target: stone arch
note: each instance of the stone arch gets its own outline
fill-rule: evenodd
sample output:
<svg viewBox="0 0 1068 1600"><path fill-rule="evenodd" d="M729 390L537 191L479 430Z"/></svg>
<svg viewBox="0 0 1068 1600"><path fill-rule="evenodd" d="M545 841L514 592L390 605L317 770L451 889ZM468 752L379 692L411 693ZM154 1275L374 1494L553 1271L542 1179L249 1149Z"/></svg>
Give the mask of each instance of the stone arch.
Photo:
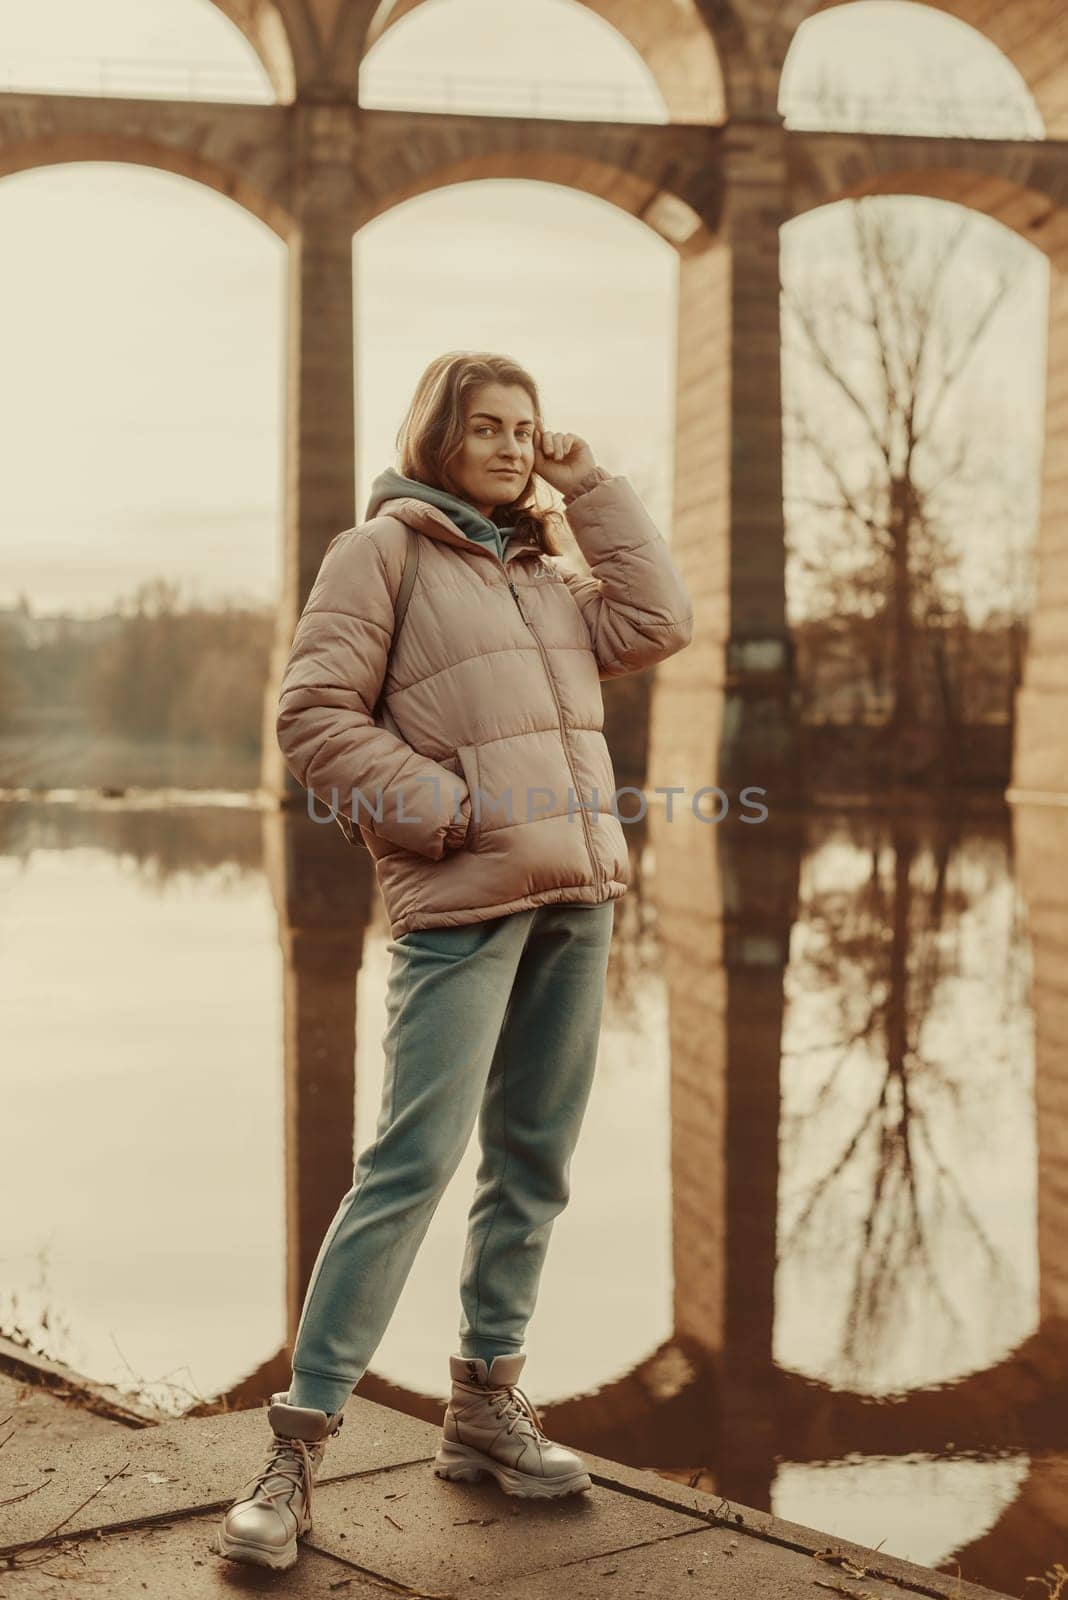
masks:
<svg viewBox="0 0 1068 1600"><path fill-rule="evenodd" d="M1038 141L1006 150L984 142L918 137L810 133L800 131L789 135L788 162L788 211L791 216L837 200L873 194L907 194L951 200L1000 220L1044 251L1056 265L1062 264L1065 242L1062 232L1068 218L1060 197L1063 184L1058 162Z"/></svg>
<svg viewBox="0 0 1068 1600"><path fill-rule="evenodd" d="M295 236L295 223L290 213L272 197L257 189L240 173L222 167L186 148L157 145L148 139L101 132L91 135L79 131L32 139L0 149L0 180L15 173L56 165L92 162L114 162L171 172L195 181L237 203L288 243Z"/></svg>
<svg viewBox="0 0 1068 1600"><path fill-rule="evenodd" d="M1035 12L1020 0L1008 0L1003 6L991 6L983 0L920 0L924 4L944 12L971 26L998 48L1017 69L1034 98L1049 138L1068 135L1068 12L1061 8L1036 21ZM810 16L851 0L785 0L764 42L768 74L774 77L775 87L764 85L768 108L774 110L781 67L798 26Z"/></svg>
<svg viewBox="0 0 1068 1600"><path fill-rule="evenodd" d="M727 116L726 88L715 40L696 0L655 0L575 0L605 20L628 41L647 66L661 91L670 122L718 124ZM422 5L425 0L381 0L370 17L366 5L348 5L334 45L344 58L344 69L354 83L362 60L391 27Z"/></svg>
<svg viewBox="0 0 1068 1600"><path fill-rule="evenodd" d="M291 103L296 95L296 86L302 74L298 73L298 43L301 47L299 59L302 65L307 61L312 40L308 36L308 29L292 0L211 0L212 4L231 22L250 44L261 64L279 103Z"/></svg>
<svg viewBox="0 0 1068 1600"><path fill-rule="evenodd" d="M552 150L498 151L449 158L443 147L441 164L432 165L364 202L358 221L359 228L409 199L458 184L492 178L548 182L602 199L646 224L684 256L707 249L712 232L683 193L663 188L656 176L625 169L596 158ZM680 224L677 231L689 230L687 238L672 237L671 228L677 218Z"/></svg>
<svg viewBox="0 0 1068 1600"><path fill-rule="evenodd" d="M837 184L834 164L828 165L824 187L811 183L794 215L836 200L876 194L908 194L950 200L998 220L1047 255L1050 263L1049 321L1047 339L1045 427L1038 536L1036 597L1023 683L1018 693L1011 790L1018 798L1064 791L1068 786L1068 629L1064 598L1068 590L1068 503L1061 464L1068 448L1068 210L1055 194L1056 176L1041 159L1041 145L1028 183L992 170L982 171L960 166L893 166L891 154L876 139L851 143L851 181Z"/></svg>

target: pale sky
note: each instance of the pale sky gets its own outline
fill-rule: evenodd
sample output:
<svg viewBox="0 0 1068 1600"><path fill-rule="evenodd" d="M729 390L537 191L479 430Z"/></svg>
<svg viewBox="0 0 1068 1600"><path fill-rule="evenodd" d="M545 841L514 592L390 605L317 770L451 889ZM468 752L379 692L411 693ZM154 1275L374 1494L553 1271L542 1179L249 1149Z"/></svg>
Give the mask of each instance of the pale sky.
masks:
<svg viewBox="0 0 1068 1600"><path fill-rule="evenodd" d="M285 251L278 238L238 206L190 180L138 166L93 162L46 168L0 179L0 607L26 593L35 611L104 609L148 577L179 578L191 596L276 598L280 573ZM393 460L393 440L414 383L429 359L447 349L478 346L511 354L530 367L542 388L548 426L581 433L609 468L629 475L670 537L676 263L674 252L651 231L604 202L555 185L497 180L458 186L410 201L365 228L354 244L359 415L357 521L373 476ZM486 109L502 94L528 115L532 83L596 101L615 86L634 120L663 117L649 75L631 47L586 8L566 0L434 0L386 36L363 71L362 89L379 104L407 73L413 102L427 103L422 74L438 74L459 104ZM0 86L95 91L101 69L126 92L270 99L249 46L208 0L0 0ZM789 66L794 85L814 84L829 60L857 87L856 62L883 56L864 47L863 13L872 39L884 35L890 10L917 71L943 54L948 71L992 95L1016 76L979 36L924 6L863 0L823 14L801 29Z"/></svg>
<svg viewBox="0 0 1068 1600"><path fill-rule="evenodd" d="M783 66L780 103L788 127L846 127L939 133L952 136L1042 138L1042 122L1029 91L1017 69L990 40L958 18L918 0L860 0L814 14L798 28Z"/></svg>

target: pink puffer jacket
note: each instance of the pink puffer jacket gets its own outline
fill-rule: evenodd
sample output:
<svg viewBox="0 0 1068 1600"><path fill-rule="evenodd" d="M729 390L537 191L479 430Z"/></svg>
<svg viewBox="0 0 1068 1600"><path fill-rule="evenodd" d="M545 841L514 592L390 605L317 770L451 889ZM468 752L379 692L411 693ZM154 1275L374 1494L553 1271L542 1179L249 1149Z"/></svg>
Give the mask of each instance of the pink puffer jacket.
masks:
<svg viewBox="0 0 1068 1600"><path fill-rule="evenodd" d="M627 478L587 476L565 513L593 575L579 574L517 533L506 542L504 563L491 548L467 537L440 508L418 499L387 499L371 519L336 536L328 548L294 634L280 693L276 735L288 766L347 850L333 815L353 815L373 857L393 938L411 930L466 924L549 903L595 905L624 895L631 879L624 827L614 813L615 774L605 738L600 680L646 669L684 648L692 638L692 601L668 548ZM424 535L416 584L385 676L407 541L406 523ZM382 688L385 715L371 716Z"/></svg>

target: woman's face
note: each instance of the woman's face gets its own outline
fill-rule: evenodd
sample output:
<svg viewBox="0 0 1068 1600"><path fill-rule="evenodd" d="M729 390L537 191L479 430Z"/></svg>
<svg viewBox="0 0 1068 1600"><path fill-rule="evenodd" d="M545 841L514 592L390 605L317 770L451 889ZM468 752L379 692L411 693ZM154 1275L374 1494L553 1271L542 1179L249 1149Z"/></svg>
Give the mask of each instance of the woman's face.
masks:
<svg viewBox="0 0 1068 1600"><path fill-rule="evenodd" d="M468 397L462 448L448 465L463 497L486 517L498 506L511 502L523 494L534 466L534 435L536 424L531 397L523 387L492 382L481 385Z"/></svg>

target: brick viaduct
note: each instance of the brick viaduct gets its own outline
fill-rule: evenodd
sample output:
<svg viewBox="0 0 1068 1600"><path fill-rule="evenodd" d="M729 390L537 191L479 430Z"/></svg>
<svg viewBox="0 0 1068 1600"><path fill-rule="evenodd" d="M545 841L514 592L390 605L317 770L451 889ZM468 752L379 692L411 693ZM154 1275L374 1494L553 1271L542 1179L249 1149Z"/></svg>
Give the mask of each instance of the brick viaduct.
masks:
<svg viewBox="0 0 1068 1600"><path fill-rule="evenodd" d="M970 1418L1005 1419L1064 1395L1068 1298L1068 1072L1064 1064L1068 811L1054 800L1068 792L1068 106L1068 9L1053 0L947 0L939 7L981 30L1019 69L1046 124L1041 142L787 131L775 110L782 62L798 25L821 5L813 0L584 0L632 42L657 81L671 120L658 126L361 109L356 90L360 62L375 40L422 0L215 0L252 44L276 93L273 105L20 93L0 94L0 175L75 160L130 162L183 174L228 196L268 224L289 247L284 565L275 673L330 537L354 522L352 238L363 225L409 196L486 177L541 179L597 195L645 222L678 250L679 302L673 543L696 603L695 643L658 672L649 781L687 787L790 778L790 654L785 623L779 369L779 229L789 218L842 197L901 192L950 199L996 218L1048 254L1051 270L1046 427L1036 613L1019 705L1013 779L1018 861L1032 917L1038 1074L1040 1315L1032 1337L994 1369L950 1389L918 1392L893 1410L895 1443L888 1444L864 1400L773 1372L770 1347L774 1262L775 1128L751 1098L760 1081L774 1095L794 874L770 838L728 860L703 828L668 828L651 813L659 923L669 981L677 1348L691 1361L679 1398L692 1414L709 1375L740 1426L729 1433L802 1456L825 1448L910 1449L966 1437ZM265 842L285 946L289 1299L294 1319L318 1242L350 1173L354 936L371 912L365 862L345 862L325 829L295 829L284 807L265 818ZM657 1355L601 1396L568 1402L570 1437L607 1453L662 1383ZM277 799L295 799L273 739L274 681L267 692L263 788ZM1051 1491L1035 1475L1011 1512L1023 1546Z"/></svg>

